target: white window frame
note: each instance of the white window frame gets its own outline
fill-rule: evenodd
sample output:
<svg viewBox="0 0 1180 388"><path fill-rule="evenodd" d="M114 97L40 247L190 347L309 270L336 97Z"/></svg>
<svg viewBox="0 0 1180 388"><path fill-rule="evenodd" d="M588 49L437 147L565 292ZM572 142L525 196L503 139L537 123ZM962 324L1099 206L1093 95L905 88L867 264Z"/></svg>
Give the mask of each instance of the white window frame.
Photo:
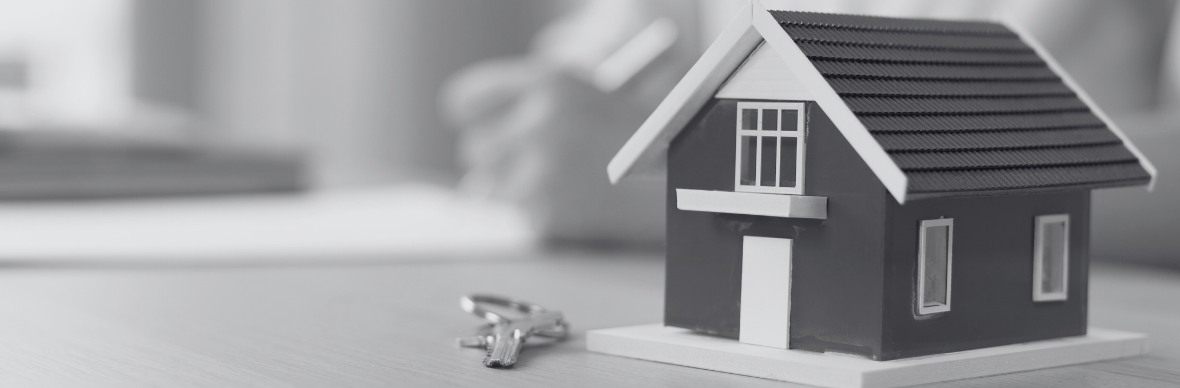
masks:
<svg viewBox="0 0 1180 388"><path fill-rule="evenodd" d="M944 219L925 220L921 221L919 233L919 243L917 289L917 296L916 301L918 314L923 315L950 311L952 298L953 238L953 218L942 218ZM947 226L947 254L945 279L946 283L946 304L931 306L925 306L926 253L926 247L927 229L931 227L940 227Z"/></svg>
<svg viewBox="0 0 1180 388"><path fill-rule="evenodd" d="M767 102L739 102L737 109L735 147L736 152L734 182L735 191L747 192L802 195L804 187L804 164L806 147L805 108L805 103ZM790 137L797 138L796 166L796 187L779 187L780 175L779 169L782 165L781 144L778 150L775 167L775 187L743 185L741 181L742 151L742 136L753 136L757 138L755 172L755 183L761 182L762 174L762 139L772 137L783 138ZM797 131L762 131L762 109L797 110ZM743 109L758 109L756 130L743 130ZM782 113L777 115L779 121L778 128L782 128Z"/></svg>
<svg viewBox="0 0 1180 388"><path fill-rule="evenodd" d="M1070 223L1069 214L1054 214L1050 215L1043 215L1035 217L1033 264L1033 300L1037 302L1058 301L1065 301L1068 297L1069 261L1069 245ZM1044 226L1054 223L1064 223L1063 249L1062 247L1063 261L1060 276L1062 276L1062 290L1058 292L1043 292L1041 285L1044 279L1043 267L1044 263L1044 243L1045 245Z"/></svg>

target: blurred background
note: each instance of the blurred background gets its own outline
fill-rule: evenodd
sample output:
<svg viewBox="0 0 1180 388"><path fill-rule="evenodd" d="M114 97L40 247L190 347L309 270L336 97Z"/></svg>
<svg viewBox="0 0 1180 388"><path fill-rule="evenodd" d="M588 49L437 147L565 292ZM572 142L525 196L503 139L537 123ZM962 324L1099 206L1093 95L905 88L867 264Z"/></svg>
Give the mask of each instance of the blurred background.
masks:
<svg viewBox="0 0 1180 388"><path fill-rule="evenodd" d="M552 247L660 250L663 237L663 181L659 175L608 185L606 163L746 1L741 0L0 0L0 236L0 260L61 261L184 260L272 260L454 256L500 257ZM1174 27L1180 20L1174 1L1022 0L770 1L778 8L882 15L1012 20L1034 34L1161 171L1153 193L1137 188L1095 191L1092 257L1180 268L1180 127L1180 37Z"/></svg>

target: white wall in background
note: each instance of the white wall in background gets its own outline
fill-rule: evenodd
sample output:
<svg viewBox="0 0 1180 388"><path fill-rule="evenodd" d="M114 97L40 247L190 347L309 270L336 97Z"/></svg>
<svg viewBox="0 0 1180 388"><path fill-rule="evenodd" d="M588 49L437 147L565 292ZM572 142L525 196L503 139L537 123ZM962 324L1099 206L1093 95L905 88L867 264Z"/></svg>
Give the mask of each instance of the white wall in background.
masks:
<svg viewBox="0 0 1180 388"><path fill-rule="evenodd" d="M385 1L381 0L210 0L205 3L202 105L212 141L241 145L305 148L312 158L313 180L320 186L345 186L381 183L422 176L456 179L455 133L442 122L437 107L437 90L447 76L476 59L525 51L533 32L547 17L545 10L563 2L548 0L520 0L489 2L452 0Z"/></svg>
<svg viewBox="0 0 1180 388"><path fill-rule="evenodd" d="M129 0L0 0L0 61L25 68L26 78L23 87L0 89L0 127L15 128L40 127L109 128L126 120L133 103L130 82L130 66L128 30Z"/></svg>
<svg viewBox="0 0 1180 388"><path fill-rule="evenodd" d="M211 132L209 136L223 142L281 147L293 147L298 138L295 122L291 116L296 98L294 66L295 41L292 35L295 29L295 2L279 0L236 1L227 0L214 0L206 3L204 9L202 75L205 94L201 102L205 115L205 130Z"/></svg>

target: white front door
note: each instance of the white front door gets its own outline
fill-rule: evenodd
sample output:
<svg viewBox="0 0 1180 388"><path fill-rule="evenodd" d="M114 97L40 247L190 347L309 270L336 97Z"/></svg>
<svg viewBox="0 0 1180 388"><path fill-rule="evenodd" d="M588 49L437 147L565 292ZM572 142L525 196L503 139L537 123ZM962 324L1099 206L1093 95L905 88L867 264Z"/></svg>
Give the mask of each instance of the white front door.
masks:
<svg viewBox="0 0 1180 388"><path fill-rule="evenodd" d="M787 239L745 236L743 244L742 269L742 277L739 342L787 349L789 342L789 322L792 250L792 239Z"/></svg>

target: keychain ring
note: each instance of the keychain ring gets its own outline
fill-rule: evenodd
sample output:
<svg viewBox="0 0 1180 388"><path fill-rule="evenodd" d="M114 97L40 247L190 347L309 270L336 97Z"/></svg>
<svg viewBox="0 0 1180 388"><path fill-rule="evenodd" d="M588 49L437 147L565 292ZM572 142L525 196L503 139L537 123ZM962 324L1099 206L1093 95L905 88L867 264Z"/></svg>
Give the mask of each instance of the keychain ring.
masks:
<svg viewBox="0 0 1180 388"><path fill-rule="evenodd" d="M486 309L480 305L484 304L498 306L515 310L525 314L531 314L545 312L548 310L539 305L516 299L483 294L463 295L460 300L460 307L465 311L485 319L490 322L499 324L510 320L501 315Z"/></svg>

